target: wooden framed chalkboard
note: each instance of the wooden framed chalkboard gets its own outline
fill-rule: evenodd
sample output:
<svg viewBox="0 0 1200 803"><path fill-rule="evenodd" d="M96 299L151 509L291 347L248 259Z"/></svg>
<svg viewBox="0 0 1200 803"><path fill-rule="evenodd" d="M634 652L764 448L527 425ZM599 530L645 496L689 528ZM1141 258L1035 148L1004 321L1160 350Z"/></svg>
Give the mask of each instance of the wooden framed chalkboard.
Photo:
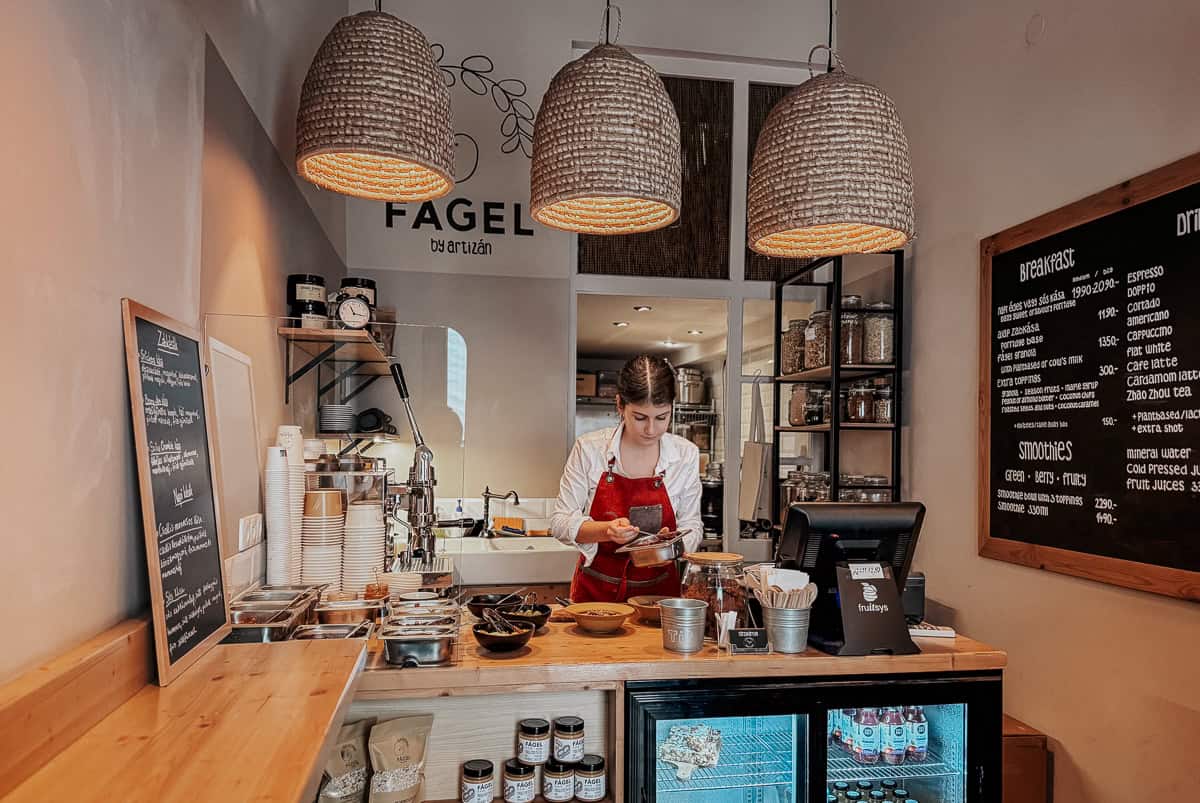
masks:
<svg viewBox="0 0 1200 803"><path fill-rule="evenodd" d="M203 366L200 335L183 324L126 298L122 304L127 365L153 617L159 684L165 686L230 632L220 533L220 510L214 446L209 424L212 419L211 392Z"/></svg>
<svg viewBox="0 0 1200 803"><path fill-rule="evenodd" d="M1200 601L1200 418L1200 177L1200 153L981 240L980 329L979 553L984 556L1165 595Z"/></svg>

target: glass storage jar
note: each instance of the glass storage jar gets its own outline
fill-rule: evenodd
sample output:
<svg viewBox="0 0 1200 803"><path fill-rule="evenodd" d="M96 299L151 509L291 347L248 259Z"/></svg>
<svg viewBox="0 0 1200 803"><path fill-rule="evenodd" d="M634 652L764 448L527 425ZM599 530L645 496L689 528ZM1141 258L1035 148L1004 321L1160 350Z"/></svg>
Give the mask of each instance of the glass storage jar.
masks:
<svg viewBox="0 0 1200 803"><path fill-rule="evenodd" d="M881 475L868 475L863 478L864 487L860 492L863 502L884 503L893 501L889 478Z"/></svg>
<svg viewBox="0 0 1200 803"><path fill-rule="evenodd" d="M852 309L861 309L863 306L863 297L858 294L844 294L841 298L841 306L843 310Z"/></svg>
<svg viewBox="0 0 1200 803"><path fill-rule="evenodd" d="M790 426L804 426L806 417L806 405L809 393L809 386L802 384L794 384L792 386L788 409L788 422Z"/></svg>
<svg viewBox="0 0 1200 803"><path fill-rule="evenodd" d="M804 474L799 471L790 471L781 484L780 489L780 501L781 509L787 509L793 502L804 501L802 498L803 480Z"/></svg>
<svg viewBox="0 0 1200 803"><path fill-rule="evenodd" d="M578 800L588 802L605 800L607 793L605 762L603 757L595 754L586 754L575 768L575 795Z"/></svg>
<svg viewBox="0 0 1200 803"><path fill-rule="evenodd" d="M840 357L843 365L856 365L863 363L863 316L861 312L843 311L841 320L840 343Z"/></svg>
<svg viewBox="0 0 1200 803"><path fill-rule="evenodd" d="M782 336L780 374L786 375L794 374L804 370L805 335L808 324L807 319L792 319L789 323L788 329Z"/></svg>
<svg viewBox="0 0 1200 803"><path fill-rule="evenodd" d="M868 383L862 382L855 385L849 392L847 411L847 421L855 423L871 423L875 421L874 413L875 389Z"/></svg>
<svg viewBox="0 0 1200 803"><path fill-rule="evenodd" d="M868 305L864 320L863 362L867 364L891 364L895 354L894 332L894 318L892 306L886 302L878 302Z"/></svg>
<svg viewBox="0 0 1200 803"><path fill-rule="evenodd" d="M527 765L534 766L543 764L549 759L551 751L551 731L550 724L547 720L540 718L527 718L519 721L518 744L517 759Z"/></svg>
<svg viewBox="0 0 1200 803"><path fill-rule="evenodd" d="M805 413L804 422L806 426L818 425L822 423L823 419L823 399L827 392L823 390L814 390L809 392L805 405Z"/></svg>
<svg viewBox="0 0 1200 803"><path fill-rule="evenodd" d="M844 387L839 390L840 405L839 410L839 421L843 423L847 422L847 412L849 393L849 389ZM832 406L832 391L828 391L823 398L823 423L831 423Z"/></svg>
<svg viewBox="0 0 1200 803"><path fill-rule="evenodd" d="M567 763L576 763L583 757L585 746L585 724L582 718L575 716L564 716L554 719L554 740L553 755L557 760Z"/></svg>
<svg viewBox="0 0 1200 803"><path fill-rule="evenodd" d="M542 787L542 796L550 803L561 803L574 800L575 796L575 765L558 761L559 760L551 758L543 768Z"/></svg>
<svg viewBox="0 0 1200 803"><path fill-rule="evenodd" d="M812 314L805 332L805 348L804 363L806 369L820 368L830 364L830 355L829 344L831 315L826 309Z"/></svg>
<svg viewBox="0 0 1200 803"><path fill-rule="evenodd" d="M685 554L684 558L688 564L682 583L681 597L703 600L708 606L705 619L705 638L716 640L717 635L716 613L736 611L735 627L744 627L747 620L745 594L741 581L744 557L736 553L706 552Z"/></svg>
<svg viewBox="0 0 1200 803"><path fill-rule="evenodd" d="M506 803L532 803L536 795L535 770L533 766L527 765L513 758L505 761L503 768L503 798Z"/></svg>
<svg viewBox="0 0 1200 803"><path fill-rule="evenodd" d="M813 475L814 479L811 488L812 501L829 501L831 488L830 483L830 472L818 472Z"/></svg>
<svg viewBox="0 0 1200 803"><path fill-rule="evenodd" d="M876 423L890 424L894 422L893 390L891 386L880 386L875 389L875 396L873 405L874 413L874 419Z"/></svg>
<svg viewBox="0 0 1200 803"><path fill-rule="evenodd" d="M483 759L473 759L465 762L462 767L461 774L461 800L465 803L492 803L494 796L494 768L491 761Z"/></svg>

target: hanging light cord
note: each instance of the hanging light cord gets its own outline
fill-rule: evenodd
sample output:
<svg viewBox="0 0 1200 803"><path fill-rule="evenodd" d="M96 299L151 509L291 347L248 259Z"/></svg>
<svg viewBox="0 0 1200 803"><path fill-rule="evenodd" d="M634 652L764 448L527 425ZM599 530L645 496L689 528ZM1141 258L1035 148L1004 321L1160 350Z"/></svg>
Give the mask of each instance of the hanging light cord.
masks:
<svg viewBox="0 0 1200 803"><path fill-rule="evenodd" d="M376 11L381 13L382 11L382 0L376 0L375 4L376 8Z"/></svg>
<svg viewBox="0 0 1200 803"><path fill-rule="evenodd" d="M834 0L829 0L828 23L827 45L828 45L830 56L827 62L827 72L832 72L833 68L833 47L834 21L834 15L835 11Z"/></svg>
<svg viewBox="0 0 1200 803"><path fill-rule="evenodd" d="M606 0L605 7L603 14L603 43L607 45L619 38L621 27L622 13L620 7L612 5L611 0ZM611 16L614 10L616 14L617 24L616 34L610 38L609 32Z"/></svg>

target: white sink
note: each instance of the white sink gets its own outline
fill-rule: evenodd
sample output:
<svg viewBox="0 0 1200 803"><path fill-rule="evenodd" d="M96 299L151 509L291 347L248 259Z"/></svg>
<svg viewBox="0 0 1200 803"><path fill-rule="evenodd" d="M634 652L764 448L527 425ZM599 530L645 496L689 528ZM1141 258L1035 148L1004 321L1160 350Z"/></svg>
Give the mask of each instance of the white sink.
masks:
<svg viewBox="0 0 1200 803"><path fill-rule="evenodd" d="M551 537L514 537L510 538L466 538L446 539L439 543L444 555L452 558L462 584L473 585L527 583L565 583L570 582L579 553L575 548L564 545Z"/></svg>

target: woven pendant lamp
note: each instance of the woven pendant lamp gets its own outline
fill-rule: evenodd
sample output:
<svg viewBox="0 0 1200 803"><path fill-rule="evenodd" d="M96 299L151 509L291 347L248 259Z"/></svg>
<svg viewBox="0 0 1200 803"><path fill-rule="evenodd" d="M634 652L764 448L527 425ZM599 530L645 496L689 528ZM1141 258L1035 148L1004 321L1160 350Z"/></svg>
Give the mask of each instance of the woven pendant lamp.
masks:
<svg viewBox="0 0 1200 803"><path fill-rule="evenodd" d="M770 112L756 144L747 196L748 241L751 249L767 256L796 258L879 252L902 248L915 234L913 185L908 144L894 104L886 94L873 85L848 74L833 51L834 70L809 79L784 97Z"/></svg>
<svg viewBox="0 0 1200 803"><path fill-rule="evenodd" d="M679 216L681 193L680 128L675 108L655 70L623 48L605 41L565 66L553 77L535 119L531 173L531 216L537 221L555 228L589 234L624 234L650 231L672 224Z"/></svg>
<svg viewBox="0 0 1200 803"><path fill-rule="evenodd" d="M356 197L401 202L426 201L446 195L453 187L453 140L449 92L441 76L428 41L418 28L378 9L343 18L334 27L319 48L303 83L297 119L297 169L301 176L323 188Z"/></svg>

